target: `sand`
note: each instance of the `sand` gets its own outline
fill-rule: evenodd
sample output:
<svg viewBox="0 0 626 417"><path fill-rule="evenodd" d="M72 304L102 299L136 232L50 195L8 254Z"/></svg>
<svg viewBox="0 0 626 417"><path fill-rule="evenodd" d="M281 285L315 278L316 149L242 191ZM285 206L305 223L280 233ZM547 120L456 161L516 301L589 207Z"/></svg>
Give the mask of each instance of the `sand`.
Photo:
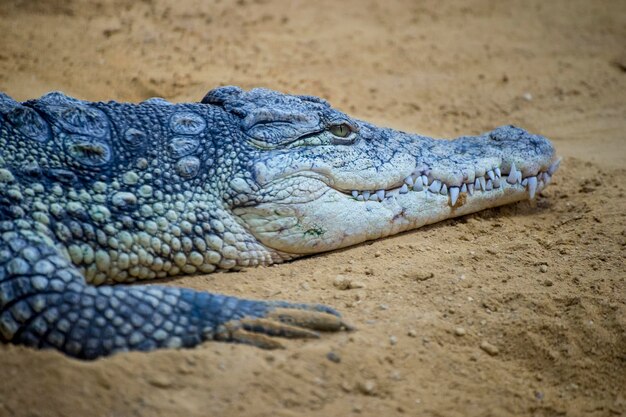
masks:
<svg viewBox="0 0 626 417"><path fill-rule="evenodd" d="M622 1L387 1L220 0L6 1L0 6L0 90L22 101L56 89L84 99L138 101L157 95L178 102L200 99L211 87L228 84L320 95L351 115L383 125L440 137L479 133L510 122L552 138L564 160L552 184L534 203L524 202L449 221L379 241L278 266L177 279L177 285L255 298L321 302L337 307L359 330L328 335L313 341L288 341L284 350L265 351L242 345L206 343L195 349L122 354L91 362L75 361L55 352L0 345L0 416L392 416L611 416L626 415L626 168L626 3ZM332 285L339 274L364 287L341 291Z"/></svg>

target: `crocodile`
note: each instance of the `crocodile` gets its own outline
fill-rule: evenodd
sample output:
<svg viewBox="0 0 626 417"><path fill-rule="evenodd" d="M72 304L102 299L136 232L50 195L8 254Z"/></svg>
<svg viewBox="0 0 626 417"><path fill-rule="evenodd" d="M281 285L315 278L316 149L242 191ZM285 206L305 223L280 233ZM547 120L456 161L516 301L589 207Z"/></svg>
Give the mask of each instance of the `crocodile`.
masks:
<svg viewBox="0 0 626 417"><path fill-rule="evenodd" d="M126 283L285 262L301 256L338 249L492 207L534 198L549 182L560 164L550 140L514 126L503 126L481 135L444 140L382 128L348 116L319 97L286 94L261 88L246 91L233 85L211 89L200 102L176 104L157 97L139 103L87 102L55 92L21 103L0 93L0 338L3 342L57 350L75 358L92 359L123 351L192 347L209 340L245 343L265 348L282 347L281 338L315 338L322 332L350 329L337 311L324 305L268 300L251 300L167 285L144 284L120 285Z"/></svg>

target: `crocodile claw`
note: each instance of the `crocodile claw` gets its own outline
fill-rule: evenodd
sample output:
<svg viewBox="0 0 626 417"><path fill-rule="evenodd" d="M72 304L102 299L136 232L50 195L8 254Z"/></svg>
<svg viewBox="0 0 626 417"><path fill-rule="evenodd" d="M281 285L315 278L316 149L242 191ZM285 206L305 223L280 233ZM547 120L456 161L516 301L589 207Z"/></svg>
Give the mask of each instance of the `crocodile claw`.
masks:
<svg viewBox="0 0 626 417"><path fill-rule="evenodd" d="M346 323L337 315L322 310L317 306L305 306L298 305L293 307L280 307L270 311L265 317L247 317L225 323L216 335L216 339L220 340L253 345L260 348L269 349L285 348L275 337L290 339L311 339L320 337L319 331L326 332L335 332L343 330L352 331L354 327Z"/></svg>

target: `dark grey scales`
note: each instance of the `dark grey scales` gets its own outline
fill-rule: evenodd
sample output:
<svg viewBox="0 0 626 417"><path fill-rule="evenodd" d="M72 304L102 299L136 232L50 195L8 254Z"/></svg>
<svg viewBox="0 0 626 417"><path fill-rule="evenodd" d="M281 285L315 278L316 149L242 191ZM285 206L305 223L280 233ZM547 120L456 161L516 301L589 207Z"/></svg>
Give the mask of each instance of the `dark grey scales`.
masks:
<svg viewBox="0 0 626 417"><path fill-rule="evenodd" d="M55 92L21 104L0 93L0 340L40 348L54 348L74 357L90 359L120 351L191 347L207 340L242 342L268 348L281 346L274 337L318 337L317 330L336 331L347 327L336 312L327 306L271 301L254 301L186 289L154 285L125 286L120 283L276 263L377 238L482 209L534 197L549 182L559 163L547 139L508 125L480 136L438 140L379 127L348 117L317 97L287 95L264 89L244 91L234 86L212 89L200 103L173 104L156 98L137 104L110 102L84 102Z"/></svg>

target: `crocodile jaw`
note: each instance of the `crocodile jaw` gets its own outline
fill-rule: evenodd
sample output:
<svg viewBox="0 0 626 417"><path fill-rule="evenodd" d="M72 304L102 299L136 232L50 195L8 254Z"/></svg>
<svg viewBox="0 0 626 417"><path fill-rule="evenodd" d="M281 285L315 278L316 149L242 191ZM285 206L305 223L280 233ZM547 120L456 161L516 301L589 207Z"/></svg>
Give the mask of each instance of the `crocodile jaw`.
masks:
<svg viewBox="0 0 626 417"><path fill-rule="evenodd" d="M316 253L336 249L395 234L450 218L535 197L550 181L560 162L555 156L554 149L548 140L513 127L503 127L481 136L460 138L453 141L438 140L395 132L391 137L387 134L383 150L393 146L403 152L390 152L391 157L384 162L384 169L371 164L375 169L355 169L350 159L346 162L313 156L307 170L298 164L290 164L279 158L281 164L263 163L256 173L263 183L259 192L264 197L258 205L234 208L234 214L240 218L259 241L270 248L296 255ZM271 172L274 166L280 166L280 171ZM376 153L378 161L382 153L380 148ZM374 142L369 144L370 148L381 145ZM359 164L369 160L356 158Z"/></svg>

